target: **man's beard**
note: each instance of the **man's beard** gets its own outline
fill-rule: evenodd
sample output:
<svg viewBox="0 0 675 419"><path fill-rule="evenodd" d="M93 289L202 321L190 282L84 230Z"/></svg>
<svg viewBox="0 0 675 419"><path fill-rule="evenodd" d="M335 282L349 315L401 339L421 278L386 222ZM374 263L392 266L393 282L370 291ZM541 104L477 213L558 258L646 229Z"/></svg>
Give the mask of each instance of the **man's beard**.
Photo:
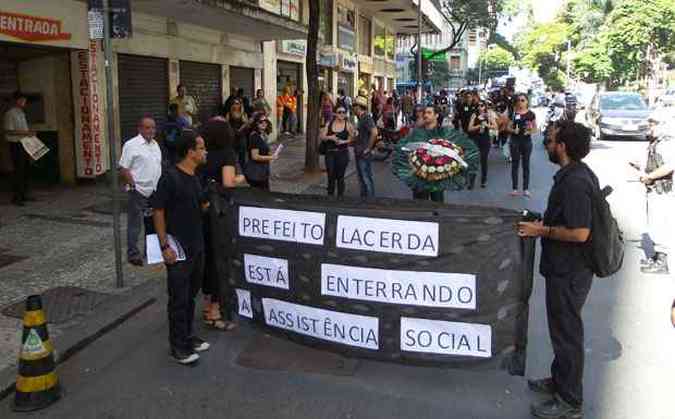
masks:
<svg viewBox="0 0 675 419"><path fill-rule="evenodd" d="M547 151L548 155L550 161L555 164L559 164L560 163L560 159L556 152Z"/></svg>

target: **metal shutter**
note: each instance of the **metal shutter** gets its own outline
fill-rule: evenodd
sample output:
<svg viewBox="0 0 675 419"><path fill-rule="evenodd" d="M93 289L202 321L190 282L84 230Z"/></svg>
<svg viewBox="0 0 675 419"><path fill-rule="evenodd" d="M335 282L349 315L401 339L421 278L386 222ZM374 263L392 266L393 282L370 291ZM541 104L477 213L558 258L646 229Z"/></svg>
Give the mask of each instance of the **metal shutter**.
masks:
<svg viewBox="0 0 675 419"><path fill-rule="evenodd" d="M255 93L254 90L254 69L241 67L230 66L230 85L231 89L235 87L244 89L244 95L250 99L254 98Z"/></svg>
<svg viewBox="0 0 675 419"><path fill-rule="evenodd" d="M121 136L123 142L137 135L137 122L143 116L148 115L154 117L159 132L163 123L166 121L169 98L168 59L119 54L118 59L119 89L119 108Z"/></svg>
<svg viewBox="0 0 675 419"><path fill-rule="evenodd" d="M193 96L197 104L199 116L198 118L201 123L205 123L210 117L220 113L222 106L222 70L220 65L216 64L209 64L184 61L180 61L180 84L184 85L187 90L187 94Z"/></svg>

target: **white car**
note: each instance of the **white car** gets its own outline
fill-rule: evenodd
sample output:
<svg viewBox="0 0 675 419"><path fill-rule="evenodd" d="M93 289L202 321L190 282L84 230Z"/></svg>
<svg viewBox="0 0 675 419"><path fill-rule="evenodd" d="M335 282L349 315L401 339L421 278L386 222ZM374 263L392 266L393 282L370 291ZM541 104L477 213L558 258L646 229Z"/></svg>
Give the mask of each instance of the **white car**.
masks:
<svg viewBox="0 0 675 419"><path fill-rule="evenodd" d="M671 89L667 89L665 93L659 97L657 101L657 105L658 107L662 107L675 106L675 89L673 88L669 88Z"/></svg>

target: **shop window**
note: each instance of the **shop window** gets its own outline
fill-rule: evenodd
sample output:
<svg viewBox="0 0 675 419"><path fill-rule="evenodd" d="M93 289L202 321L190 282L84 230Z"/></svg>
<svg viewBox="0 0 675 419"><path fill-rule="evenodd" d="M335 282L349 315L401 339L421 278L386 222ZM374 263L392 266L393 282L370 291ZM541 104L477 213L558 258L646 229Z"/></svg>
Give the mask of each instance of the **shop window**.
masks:
<svg viewBox="0 0 675 419"><path fill-rule="evenodd" d="M378 24L375 24L374 50L375 56L383 57L385 54L385 50L386 32L384 27Z"/></svg>
<svg viewBox="0 0 675 419"><path fill-rule="evenodd" d="M359 16L359 54L364 55L371 56L371 42L372 38L371 25L371 21L363 16Z"/></svg>

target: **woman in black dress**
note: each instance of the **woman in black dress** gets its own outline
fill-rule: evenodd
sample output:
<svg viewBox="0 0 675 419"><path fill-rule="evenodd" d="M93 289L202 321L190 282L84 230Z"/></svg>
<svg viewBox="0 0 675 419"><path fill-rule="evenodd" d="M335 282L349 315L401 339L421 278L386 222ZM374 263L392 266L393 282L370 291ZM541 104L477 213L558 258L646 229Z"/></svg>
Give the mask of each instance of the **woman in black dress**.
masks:
<svg viewBox="0 0 675 419"><path fill-rule="evenodd" d="M202 289L205 301L203 315L205 325L218 330L227 331L234 329L237 325L232 322L231 309L227 305L227 296L231 294L228 281L229 273L227 260L213 251L213 237L209 219L204 221L205 259L205 269ZM205 141L208 151L207 162L202 172L204 184L208 187L214 183L222 186L227 194L228 189L233 188L245 182L244 176L236 174L237 157L234 148L236 144L234 129L220 116L211 119L203 126L201 134Z"/></svg>

